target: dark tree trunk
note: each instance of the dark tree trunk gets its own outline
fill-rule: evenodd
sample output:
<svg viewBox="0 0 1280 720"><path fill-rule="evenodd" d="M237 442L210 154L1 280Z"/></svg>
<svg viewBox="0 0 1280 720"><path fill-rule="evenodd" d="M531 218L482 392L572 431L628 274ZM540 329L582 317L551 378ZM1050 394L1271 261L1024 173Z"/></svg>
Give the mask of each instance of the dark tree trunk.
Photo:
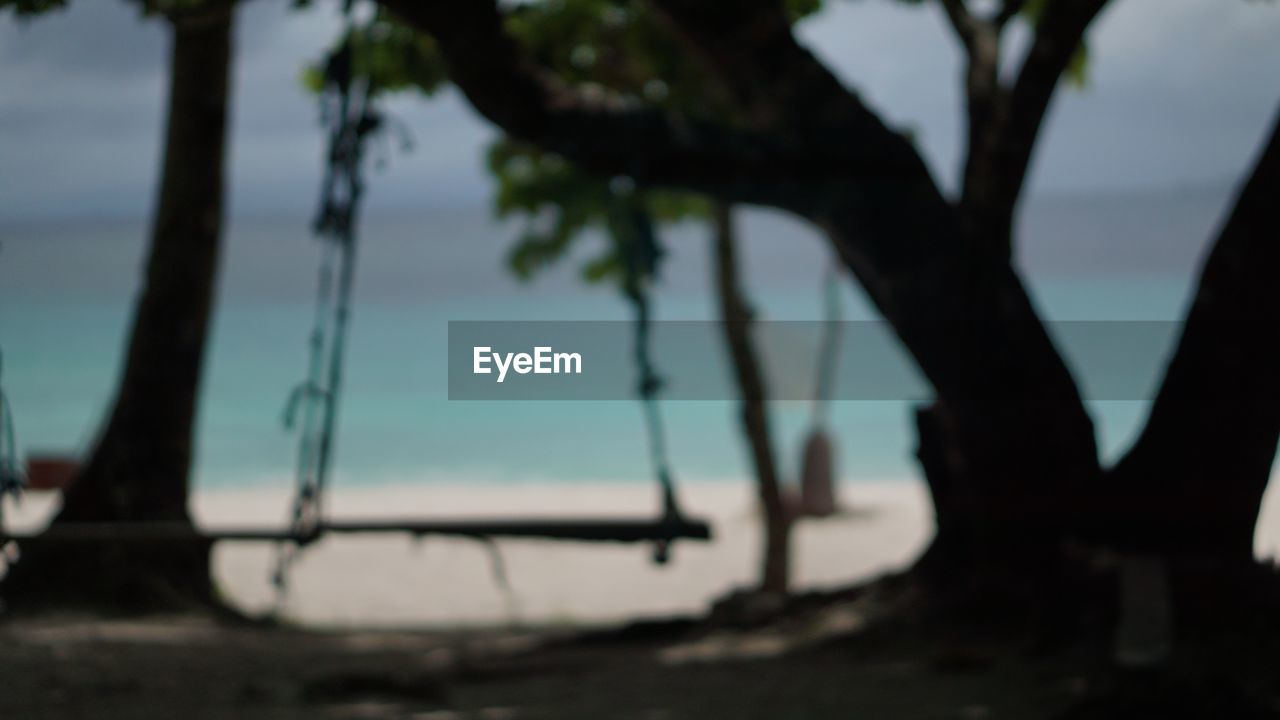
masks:
<svg viewBox="0 0 1280 720"><path fill-rule="evenodd" d="M1150 552L1208 556L1212 561L1238 567L1253 562L1254 530L1280 437L1280 297L1274 284L1280 261L1280 118L1204 264L1192 308L1143 432L1131 450L1110 472L1111 485L1119 491L1113 514L1100 520L1120 544Z"/></svg>
<svg viewBox="0 0 1280 720"><path fill-rule="evenodd" d="M191 525L188 507L190 470L197 401L219 262L232 14L231 2L212 2L170 17L173 33L170 90L162 176L143 289L135 309L125 365L110 416L92 454L73 486L67 490L55 523L164 521ZM6 598L17 607L41 603L80 605L125 610L208 602L212 597L208 545L192 530L190 541L157 543L124 542L103 537L90 545L46 538L24 543L23 558L5 584Z"/></svg>
<svg viewBox="0 0 1280 720"><path fill-rule="evenodd" d="M763 373L751 337L753 311L746 299L741 283L731 211L728 206L717 204L713 209L716 285L722 322L736 382L741 394L741 423L751 456L764 523L764 536L760 590L772 593L787 593L789 585L789 546L791 517L779 476L771 439Z"/></svg>
<svg viewBox="0 0 1280 720"><path fill-rule="evenodd" d="M852 201L848 210L816 218L911 353L941 398L930 411L932 428L922 440L937 444L923 449L935 471L929 475L940 529L931 557L947 556L944 566L963 572L966 564L1017 561L1019 555L1042 557L1046 549L1079 532L1079 518L1101 489L1093 427L1074 382L1006 257L960 232L955 210L921 182L916 192L901 187L887 188L882 199L869 190L865 208ZM901 207L903 195L911 201L911 207Z"/></svg>

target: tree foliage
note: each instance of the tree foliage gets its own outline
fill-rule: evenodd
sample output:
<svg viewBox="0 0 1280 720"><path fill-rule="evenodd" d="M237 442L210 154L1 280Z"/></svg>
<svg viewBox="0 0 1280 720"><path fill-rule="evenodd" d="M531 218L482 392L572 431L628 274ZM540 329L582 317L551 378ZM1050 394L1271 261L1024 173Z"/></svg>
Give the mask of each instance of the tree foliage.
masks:
<svg viewBox="0 0 1280 720"><path fill-rule="evenodd" d="M547 0L510 6L504 14L505 28L540 70L596 99L622 107L652 107L733 127L747 122L721 82L710 75L707 64L694 57L668 21L650 3L630 3L613 0ZM609 248L582 267L585 279L595 281L617 275L619 233L617 205L640 207L660 223L705 217L708 201L689 191L638 189L624 177L602 178L582 171L562 156L519 140L501 137L487 150L487 166L494 183L494 212L501 218L524 218L523 228L507 260L514 274L525 279L566 256L587 230L600 230L613 239ZM351 31L342 41L352 44L354 71L385 91L417 91L430 95L448 81L448 70L435 41L402 23L381 7L370 22ZM1045 1L1032 0L1003 5L1012 17L1035 28L1044 14ZM786 16L794 23L821 10L822 0L786 0ZM1088 53L1082 43L1063 75L1074 86L1084 84ZM318 66L306 71L306 85L318 90L323 78ZM906 4L924 5L926 0L898 0Z"/></svg>
<svg viewBox="0 0 1280 720"><path fill-rule="evenodd" d="M638 191L623 177L606 181L584 173L558 155L507 138L490 146L487 163L496 185L494 208L499 217L525 217L524 229L508 257L510 268L520 278L527 279L566 256L575 242L591 229L603 230L610 241L606 250L582 266L582 277L589 282L620 279L623 271L623 252L631 233L629 217L635 212L641 212L653 222L668 222L705 216L709 208L706 200L696 194L654 190Z"/></svg>
<svg viewBox="0 0 1280 720"><path fill-rule="evenodd" d="M418 32L398 21L386 10L379 8L369 21L350 26L337 41L337 47L346 48L350 55L350 75L370 84L375 91L389 93L415 91L430 97L447 83L446 67L433 38ZM303 85L311 91L318 93L323 90L325 82L325 65L334 53L330 52L324 61L307 67L303 74Z"/></svg>
<svg viewBox="0 0 1280 720"><path fill-rule="evenodd" d="M717 92L700 65L689 63L672 35L647 6L602 0L554 0L515 7L507 19L508 28L541 67L618 104L645 104L731 119L733 106ZM512 272L524 280L563 258L588 230L601 230L609 241L608 247L581 267L582 276L589 282L620 279L623 267L622 247L631 233L628 217L639 211L657 223L706 216L708 202L694 193L637 189L624 177L608 179L586 174L560 156L509 138L499 138L488 148L487 165L494 182L493 208L500 218L524 218L523 228L507 259ZM353 72L387 92L416 91L431 95L447 81L447 69L433 40L397 21L390 13L380 9L372 21L348 32L339 43L351 43ZM323 70L318 64L307 69L304 82L312 90L321 89ZM794 2L798 14L817 4Z"/></svg>

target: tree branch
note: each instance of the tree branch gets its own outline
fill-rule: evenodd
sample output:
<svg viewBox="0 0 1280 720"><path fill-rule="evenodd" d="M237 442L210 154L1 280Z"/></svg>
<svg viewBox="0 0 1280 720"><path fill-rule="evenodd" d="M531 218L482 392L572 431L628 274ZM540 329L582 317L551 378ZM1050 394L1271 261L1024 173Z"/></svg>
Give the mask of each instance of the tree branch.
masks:
<svg viewBox="0 0 1280 720"><path fill-rule="evenodd" d="M803 144L814 154L836 157L851 150L862 158L846 167L846 176L828 175L829 185L807 185L811 196L799 213L810 217L847 204L850 193L863 195L911 197L910 202L935 205L946 204L922 157L905 136L889 128L811 52L797 41L782 3L772 0L742 0L728 14L718 5L700 0L650 0L651 5L667 20L674 33L685 40L690 52L701 58L746 111L750 127L771 131L771 136Z"/></svg>
<svg viewBox="0 0 1280 720"><path fill-rule="evenodd" d="M854 139L857 143L893 145L897 163L913 164L908 158L920 159L904 138L885 127L881 120L814 55L797 41L782 3L772 0L741 0L728 13L723 6L703 0L650 0L650 5L656 9L693 55L701 59L746 111L748 123L758 129L771 129L798 134L824 129L837 130L844 135L844 142Z"/></svg>
<svg viewBox="0 0 1280 720"><path fill-rule="evenodd" d="M1280 116L1278 112L1268 141L1205 262L1194 299L1176 349L1138 441L1110 473L1118 498L1114 512L1129 517L1134 531L1133 543L1151 543L1161 551L1184 549L1214 552L1243 563L1252 560L1254 528L1280 438L1280 342L1280 293L1276 293L1274 277L1280 265L1280 210L1274 200L1280 196Z"/></svg>
<svg viewBox="0 0 1280 720"><path fill-rule="evenodd" d="M1015 201L1021 190L1039 130L1060 79L1072 58L1081 46L1085 33L1094 20L1107 5L1110 0L1053 0L1047 4L1036 30L1034 41L1023 62L1011 92L1007 132L1009 149L1005 163L1008 187Z"/></svg>
<svg viewBox="0 0 1280 720"><path fill-rule="evenodd" d="M943 8L953 30L966 48L972 48L981 20L973 15L968 8L965 0L938 0Z"/></svg>
<svg viewBox="0 0 1280 720"><path fill-rule="evenodd" d="M965 168L964 189L960 204L968 232L996 253L1008 257L1011 253L1013 211L1020 196L1043 119L1067 66L1080 47L1087 29L1109 0L1048 0L1036 26L1035 35L1011 89L998 82L999 29L990 25L989 42L969 45L970 66L968 75L969 145ZM999 27L1024 5L1020 2L1007 2L994 20Z"/></svg>
<svg viewBox="0 0 1280 720"><path fill-rule="evenodd" d="M449 66L450 78L479 112L510 135L563 155L588 171L601 175L625 174L646 185L677 186L704 192L728 201L767 204L806 214L814 203L832 195L831 188L866 182L911 183L928 176L922 161L906 141L888 129L830 76L819 77L791 96L812 106L833 89L841 91L826 114L832 121L796 133L737 128L564 85L532 63L505 29L496 3L473 0L443 1L381 0L409 25L434 36ZM793 42L779 44L789 63L812 57ZM775 70L772 76L759 75L759 82L780 86L782 70ZM809 65L810 76L822 75ZM778 44L776 34L768 42Z"/></svg>
<svg viewBox="0 0 1280 720"><path fill-rule="evenodd" d="M1026 4L1025 0L1005 0L1000 9L993 18L991 22L998 28L1002 28L1018 14L1023 10Z"/></svg>

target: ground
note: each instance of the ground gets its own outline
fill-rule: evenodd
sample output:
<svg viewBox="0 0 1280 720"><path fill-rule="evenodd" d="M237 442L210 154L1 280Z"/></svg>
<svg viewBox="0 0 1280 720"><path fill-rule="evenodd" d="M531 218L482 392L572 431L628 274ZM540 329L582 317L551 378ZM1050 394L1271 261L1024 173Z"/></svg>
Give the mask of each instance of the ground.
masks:
<svg viewBox="0 0 1280 720"><path fill-rule="evenodd" d="M322 632L249 624L228 625L200 617L100 621L65 617L13 621L0 626L0 718L185 718L412 718L420 720L555 718L670 720L710 718L880 718L907 719L1273 717L1280 715L1280 678L1275 672L1280 646L1272 637L1228 638L1180 651L1170 670L1155 676L1115 671L1103 644L1084 640L1034 648L1021 641L947 638L869 619L866 598L830 601L781 622L745 629L703 619L640 624L613 631L555 629L375 632Z"/></svg>

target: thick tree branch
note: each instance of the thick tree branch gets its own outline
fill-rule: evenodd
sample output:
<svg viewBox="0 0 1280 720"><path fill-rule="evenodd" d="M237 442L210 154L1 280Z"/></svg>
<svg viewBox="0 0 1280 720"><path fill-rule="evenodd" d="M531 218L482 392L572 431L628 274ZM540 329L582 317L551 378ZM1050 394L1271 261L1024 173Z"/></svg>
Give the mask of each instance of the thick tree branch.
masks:
<svg viewBox="0 0 1280 720"><path fill-rule="evenodd" d="M891 130L811 52L797 41L782 3L772 0L746 0L734 4L730 12L720 5L699 0L650 0L650 5L655 8L694 56L700 58L744 110L748 126L793 139L806 138L827 146L827 153L847 145L861 146L876 155L881 171L892 177L908 178L933 184L923 160L904 136Z"/></svg>
<svg viewBox="0 0 1280 720"><path fill-rule="evenodd" d="M970 12L965 0L939 0L953 30L963 45L967 48L971 48L981 21Z"/></svg>
<svg viewBox="0 0 1280 720"><path fill-rule="evenodd" d="M777 128L800 111L792 101L797 87L778 84L777 72L758 73L761 62L773 62L779 56L795 56L795 45L789 21L780 3L768 0L745 0L728 13L714 4L692 0L652 0L649 4L677 38L683 41L691 56L701 61L724 87L742 112L747 125L759 128Z"/></svg>
<svg viewBox="0 0 1280 720"><path fill-rule="evenodd" d="M992 24L998 28L1002 28L1023 10L1026 4L1025 0L1005 0L1000 9L995 15L992 20Z"/></svg>
<svg viewBox="0 0 1280 720"><path fill-rule="evenodd" d="M1086 31L1095 19L1107 5L1110 0L1057 0L1048 3L1037 27L1034 41L1022 65L1011 92L1009 125L1007 131L1010 141L1010 183L1016 183L1016 192L1020 189L1041 124L1061 77L1081 45Z"/></svg>
<svg viewBox="0 0 1280 720"><path fill-rule="evenodd" d="M989 31L975 35L980 40L970 44L967 83L969 111L969 141L961 208L968 232L989 246L995 254L1010 256L1013 212L1020 196L1042 123L1061 78L1078 49L1089 26L1107 4L1109 0L1049 0L1038 22L1034 38L1010 89L999 83L999 27L1021 8L1021 3L1008 2L996 17L996 25L978 24Z"/></svg>
<svg viewBox="0 0 1280 720"><path fill-rule="evenodd" d="M728 201L768 204L804 213L822 194L817 190L843 184L869 182L915 182L924 166L906 143L879 123L875 116L857 104L859 127L831 126L796 135L737 128L566 86L532 63L504 29L502 16L494 2L415 2L411 0L381 0L383 4L409 24L435 37L450 69L450 78L479 112L510 135L566 156L588 171L603 175L626 174L643 184L676 186L701 191Z"/></svg>
<svg viewBox="0 0 1280 720"><path fill-rule="evenodd" d="M1269 139L1207 259L1182 334L1140 438L1111 473L1119 493L1116 512L1131 518L1135 542L1150 542L1165 551L1189 548L1241 562L1252 560L1254 527L1280 439L1280 293L1276 292L1275 277L1280 268L1280 130L1279 112Z"/></svg>
<svg viewBox="0 0 1280 720"><path fill-rule="evenodd" d="M850 194L881 198L891 195L936 207L946 204L922 157L905 136L890 129L812 53L797 41L782 4L774 0L749 0L734 5L732 13L717 5L697 0L649 0L693 54L701 59L746 112L749 125L784 141L804 144L815 154L836 157L851 150L866 154L860 162L849 165L847 178L821 186L811 183L806 186L811 195L803 206L788 207L811 218L847 204ZM895 242L886 236L879 241Z"/></svg>

